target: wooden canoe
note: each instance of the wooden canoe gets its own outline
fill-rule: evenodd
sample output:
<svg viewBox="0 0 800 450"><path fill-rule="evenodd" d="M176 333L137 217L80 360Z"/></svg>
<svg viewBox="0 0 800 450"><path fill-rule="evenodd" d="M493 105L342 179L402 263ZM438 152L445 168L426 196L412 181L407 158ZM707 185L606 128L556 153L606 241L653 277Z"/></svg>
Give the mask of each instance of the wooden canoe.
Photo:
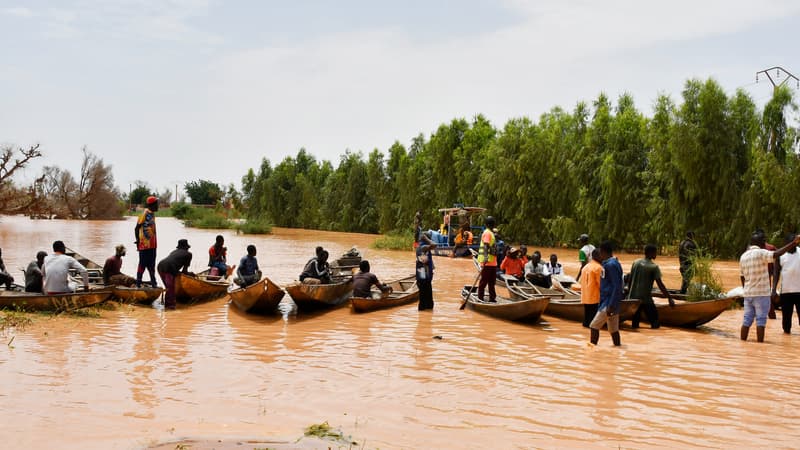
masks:
<svg viewBox="0 0 800 450"><path fill-rule="evenodd" d="M327 284L305 284L298 282L289 285L285 288L300 310L310 310L341 305L343 304L351 297L353 288L352 277L346 279L335 283Z"/></svg>
<svg viewBox="0 0 800 450"><path fill-rule="evenodd" d="M266 314L274 312L285 294L285 291L265 276L263 279L251 285L244 288L239 288L229 292L232 303L240 310L244 312L251 313Z"/></svg>
<svg viewBox="0 0 800 450"><path fill-rule="evenodd" d="M161 296L164 291L164 289L160 287L153 288L153 287L143 285L141 288L121 286L111 286L112 293L112 297L123 303L150 304Z"/></svg>
<svg viewBox="0 0 800 450"><path fill-rule="evenodd" d="M111 295L111 289L94 289L86 292L81 292L58 294L48 294L32 293L16 291L0 291L0 308L17 309L28 311L50 311L59 312L70 311L99 304L107 300Z"/></svg>
<svg viewBox="0 0 800 450"><path fill-rule="evenodd" d="M419 301L419 289L416 283L416 278L414 274L410 276L387 283L392 289L392 293L382 298L380 290L373 290L374 293L378 295L378 298L373 298L351 297L351 305L354 312L366 312L398 306Z"/></svg>
<svg viewBox="0 0 800 450"><path fill-rule="evenodd" d="M674 327L691 328L695 328L713 320L730 307L737 297L728 297L724 298L691 302L676 300L675 307L671 307L666 303L656 303L661 325ZM646 321L646 317L643 314L642 321Z"/></svg>
<svg viewBox="0 0 800 450"><path fill-rule="evenodd" d="M579 298L570 297L564 298L552 297L545 313L546 315L572 321L583 322L584 314L584 308ZM522 299L539 296L548 296L548 294L541 292L549 292L554 290L537 287L535 289L523 286L521 287L512 286L508 288L509 292L514 299ZM620 321L623 322L631 319L641 303L640 300L632 299L624 299L620 305Z"/></svg>
<svg viewBox="0 0 800 450"><path fill-rule="evenodd" d="M514 321L538 322L550 302L550 297L532 297L527 299L515 300L500 296L496 296L496 303L482 301L477 297L474 287L470 286L465 286L462 290L462 297L467 302L467 306L477 312L497 318Z"/></svg>
<svg viewBox="0 0 800 450"><path fill-rule="evenodd" d="M205 302L224 296L227 292L229 285L229 281L219 280L208 280L202 275L196 276L192 276L180 273L175 278L175 290L176 300L178 303L193 304Z"/></svg>

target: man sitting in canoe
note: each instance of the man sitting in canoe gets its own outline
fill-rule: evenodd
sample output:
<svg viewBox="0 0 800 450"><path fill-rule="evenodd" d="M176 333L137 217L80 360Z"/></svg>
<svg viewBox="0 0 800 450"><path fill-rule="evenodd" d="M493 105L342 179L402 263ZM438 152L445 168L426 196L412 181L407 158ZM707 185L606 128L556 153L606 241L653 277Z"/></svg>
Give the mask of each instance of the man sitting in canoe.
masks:
<svg viewBox="0 0 800 450"><path fill-rule="evenodd" d="M515 277L517 281L524 279L524 270L526 262L520 256L520 250L514 247L511 247L508 252L507 257L503 259L503 261L500 267L504 274L504 278L507 283L511 280L506 276L511 276Z"/></svg>
<svg viewBox="0 0 800 450"><path fill-rule="evenodd" d="M122 261L122 257L126 255L126 248L122 244L115 246L115 255L112 256L106 259L103 268L103 281L106 286L114 285L130 287L136 284L136 279L121 273Z"/></svg>
<svg viewBox="0 0 800 450"><path fill-rule="evenodd" d="M459 229L454 238L454 247L451 254L451 257L463 256L464 255L469 254L469 248L473 243L474 237L469 228L469 223L467 222Z"/></svg>
<svg viewBox="0 0 800 450"><path fill-rule="evenodd" d="M36 260L30 262L25 271L25 292L39 293L43 293L43 278L42 269L47 252L39 251L36 256Z"/></svg>
<svg viewBox="0 0 800 450"><path fill-rule="evenodd" d="M262 275L257 262L256 255L257 251L254 245L251 244L247 246L247 254L241 258L238 268L236 272L236 278L232 281L242 287L246 287L255 283L261 279Z"/></svg>
<svg viewBox="0 0 800 450"><path fill-rule="evenodd" d="M376 275L370 272L370 265L368 261L362 260L359 264L359 272L353 276L353 297L366 298L371 298L371 286L376 286L385 294L391 293L392 289L387 285L380 283Z"/></svg>
<svg viewBox="0 0 800 450"><path fill-rule="evenodd" d="M330 268L328 262L327 262L329 255L326 250L321 250L317 252L317 256L308 261L299 277L300 281L305 284L331 284Z"/></svg>
<svg viewBox="0 0 800 450"><path fill-rule="evenodd" d="M535 285L547 288L551 288L551 275L545 264L541 262L541 253L537 250L532 255L529 262L525 266L525 278Z"/></svg>
<svg viewBox="0 0 800 450"><path fill-rule="evenodd" d="M235 266L227 266L227 249L224 245L224 237L220 235L216 235L215 244L209 248L209 261L208 265L211 269L210 275L218 275L225 279L232 273Z"/></svg>
<svg viewBox="0 0 800 450"><path fill-rule="evenodd" d="M85 291L89 291L89 277L86 268L74 258L65 254L66 250L65 244L59 240L53 243L53 254L45 257L42 268L43 280L43 289L45 293L50 294L70 293L75 291L74 284L69 281L70 269L76 270L81 275Z"/></svg>
<svg viewBox="0 0 800 450"><path fill-rule="evenodd" d="M164 303L166 309L176 309L175 284L175 279L179 273L194 276L188 269L192 259L192 254L189 250L190 246L186 239L180 239L175 250L174 250L165 258L158 263L157 269L164 285L165 289Z"/></svg>
<svg viewBox="0 0 800 450"><path fill-rule="evenodd" d="M0 249L0 284L5 284L7 290L11 290L13 284L14 278L6 270L4 262L2 260L2 249Z"/></svg>

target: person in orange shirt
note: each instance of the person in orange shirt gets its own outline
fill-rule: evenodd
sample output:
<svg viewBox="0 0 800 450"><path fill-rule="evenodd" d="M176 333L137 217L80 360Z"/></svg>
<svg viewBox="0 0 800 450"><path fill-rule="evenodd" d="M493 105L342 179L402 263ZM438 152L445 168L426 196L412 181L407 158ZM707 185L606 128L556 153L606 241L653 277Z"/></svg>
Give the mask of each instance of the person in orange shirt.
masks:
<svg viewBox="0 0 800 450"><path fill-rule="evenodd" d="M505 275L510 275L515 277L519 280L524 280L524 270L525 260L520 257L520 250L514 247L511 247L507 256L501 264L501 269Z"/></svg>
<svg viewBox="0 0 800 450"><path fill-rule="evenodd" d="M581 287L581 302L584 307L584 312L583 327L587 328L597 312L600 299L600 283L602 271L602 266L600 260L600 254L599 249L594 249L591 254L591 260L582 268L580 281Z"/></svg>

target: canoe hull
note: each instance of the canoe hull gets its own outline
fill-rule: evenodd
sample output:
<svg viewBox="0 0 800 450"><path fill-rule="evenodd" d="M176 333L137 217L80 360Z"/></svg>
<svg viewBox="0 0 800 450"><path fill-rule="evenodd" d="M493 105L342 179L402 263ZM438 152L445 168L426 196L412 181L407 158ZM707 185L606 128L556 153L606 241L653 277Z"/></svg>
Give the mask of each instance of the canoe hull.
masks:
<svg viewBox="0 0 800 450"><path fill-rule="evenodd" d="M200 303L216 299L225 295L229 284L227 281L211 281L196 277L189 276L184 274L179 274L175 279L175 292L177 303L192 304Z"/></svg>
<svg viewBox="0 0 800 450"><path fill-rule="evenodd" d="M496 303L484 302L480 301L471 286L465 286L462 290L462 298L466 298L467 307L477 312L490 316L511 321L538 322L550 303L550 297L532 297L527 299L515 300L500 296L496 297Z"/></svg>
<svg viewBox="0 0 800 450"><path fill-rule="evenodd" d="M312 284L294 283L285 287L286 291L291 297L300 310L309 310L332 307L342 305L351 297L353 289L352 279L351 278L342 282L329 284Z"/></svg>
<svg viewBox="0 0 800 450"><path fill-rule="evenodd" d="M91 290L87 292L81 292L61 294L42 294L11 291L4 291L0 292L0 308L18 309L26 311L50 311L59 312L70 311L99 304L107 300L112 295L111 290L107 289L100 290Z"/></svg>
<svg viewBox="0 0 800 450"><path fill-rule="evenodd" d="M144 287L138 288L134 287L112 286L111 289L113 298L123 303L147 304L151 304L163 294L164 289L159 287L155 288L149 287Z"/></svg>
<svg viewBox="0 0 800 450"><path fill-rule="evenodd" d="M582 303L578 300L552 299L545 314L550 316L572 321L583 322L584 314L584 308ZM625 299L620 304L620 323L631 319L641 303L639 300L631 299Z"/></svg>
<svg viewBox="0 0 800 450"><path fill-rule="evenodd" d="M692 302L682 302L676 301L676 305L673 309L667 304L656 304L661 325L674 327L691 328L695 328L713 320L730 307L737 297L729 297L725 298Z"/></svg>
<svg viewBox="0 0 800 450"><path fill-rule="evenodd" d="M229 292L231 299L233 305L243 312L259 314L267 314L275 311L279 303L285 295L285 291L266 277L258 282L245 288L240 288Z"/></svg>
<svg viewBox="0 0 800 450"><path fill-rule="evenodd" d="M394 291L385 298L376 299L372 298L351 297L351 304L353 311L360 313L399 306L416 302L419 300L419 289L417 285L415 275L393 281L386 284L391 287Z"/></svg>

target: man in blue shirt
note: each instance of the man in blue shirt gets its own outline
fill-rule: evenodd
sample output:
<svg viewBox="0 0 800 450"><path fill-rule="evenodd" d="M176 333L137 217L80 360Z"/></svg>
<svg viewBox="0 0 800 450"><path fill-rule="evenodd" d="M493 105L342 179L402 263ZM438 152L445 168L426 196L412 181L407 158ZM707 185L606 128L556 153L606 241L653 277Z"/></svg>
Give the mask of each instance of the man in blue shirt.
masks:
<svg viewBox="0 0 800 450"><path fill-rule="evenodd" d="M619 315L620 303L623 298L623 275L622 268L617 258L613 256L613 244L609 241L605 241L599 247L603 270L600 283L600 300L598 311L590 325L590 343L595 346L599 341L600 328L606 324L613 340L614 346L620 346L619 321Z"/></svg>
<svg viewBox="0 0 800 450"><path fill-rule="evenodd" d="M243 256L240 261L236 274L236 276L233 281L238 285L242 287L246 287L259 281L262 274L259 268L256 257L257 251L254 245L251 244L247 246L247 255Z"/></svg>

